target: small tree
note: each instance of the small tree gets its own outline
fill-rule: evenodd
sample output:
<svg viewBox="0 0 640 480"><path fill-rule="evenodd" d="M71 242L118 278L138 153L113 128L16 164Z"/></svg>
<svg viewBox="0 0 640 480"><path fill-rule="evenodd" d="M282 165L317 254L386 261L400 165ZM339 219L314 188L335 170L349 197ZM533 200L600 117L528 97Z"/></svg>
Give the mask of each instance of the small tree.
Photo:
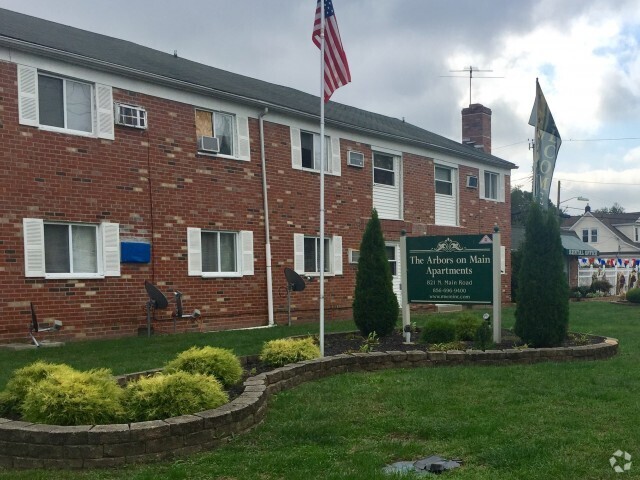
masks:
<svg viewBox="0 0 640 480"><path fill-rule="evenodd" d="M368 223L361 242L353 305L354 320L361 333L366 336L373 332L380 336L385 336L391 334L397 322L399 308L397 298L393 290L391 273L380 222L375 208Z"/></svg>
<svg viewBox="0 0 640 480"><path fill-rule="evenodd" d="M568 329L569 307L568 303L569 291L566 276L563 270L563 257L559 226L555 214L549 211L543 212L538 205L532 205L527 218L525 242L522 247L523 254L519 271L515 331L525 343L538 347L558 346L565 339Z"/></svg>

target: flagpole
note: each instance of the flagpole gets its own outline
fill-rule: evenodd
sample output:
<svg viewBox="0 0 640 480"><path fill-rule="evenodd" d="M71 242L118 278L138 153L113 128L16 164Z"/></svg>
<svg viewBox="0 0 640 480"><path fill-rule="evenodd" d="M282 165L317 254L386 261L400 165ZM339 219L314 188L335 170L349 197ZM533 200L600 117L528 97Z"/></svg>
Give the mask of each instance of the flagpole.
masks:
<svg viewBox="0 0 640 480"><path fill-rule="evenodd" d="M537 135L538 131L537 127L538 121L537 122L538 89L538 78L536 78L536 95L535 99L534 108L536 112L536 124L534 132L534 141L532 150L533 156L533 165L532 188L532 200L539 204L538 194L537 189L536 183L537 171L536 150L538 147L538 140Z"/></svg>
<svg viewBox="0 0 640 480"><path fill-rule="evenodd" d="M319 325L320 356L324 358L324 259L325 255L324 240L325 208L324 201L324 188L325 156L324 113L324 76L325 62L324 58L325 50L325 9L324 0L320 0L321 8L321 32L320 30L321 44L320 95L319 94L320 104L320 227L319 236L320 264L319 268L320 272L319 313Z"/></svg>

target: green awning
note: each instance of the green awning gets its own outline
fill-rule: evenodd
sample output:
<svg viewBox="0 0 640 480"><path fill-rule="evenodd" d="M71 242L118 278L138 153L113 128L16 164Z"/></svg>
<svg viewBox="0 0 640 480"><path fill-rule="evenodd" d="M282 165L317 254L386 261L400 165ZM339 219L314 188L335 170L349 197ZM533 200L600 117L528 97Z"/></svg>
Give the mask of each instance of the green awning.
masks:
<svg viewBox="0 0 640 480"><path fill-rule="evenodd" d="M574 236L570 235L561 235L561 240L563 249L563 253L567 256L577 256L581 257L594 256L598 256L599 254L598 250L583 242L578 238Z"/></svg>

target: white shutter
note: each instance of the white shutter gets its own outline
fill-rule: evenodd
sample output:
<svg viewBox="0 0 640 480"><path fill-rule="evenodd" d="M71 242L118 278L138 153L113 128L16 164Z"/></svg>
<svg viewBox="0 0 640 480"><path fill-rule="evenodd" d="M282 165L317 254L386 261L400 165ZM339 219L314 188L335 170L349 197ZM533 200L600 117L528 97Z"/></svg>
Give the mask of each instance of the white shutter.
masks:
<svg viewBox="0 0 640 480"><path fill-rule="evenodd" d="M332 240L333 262L333 273L336 275L343 275L342 240L342 236L333 236Z"/></svg>
<svg viewBox="0 0 640 480"><path fill-rule="evenodd" d="M119 229L119 223L101 223L104 276L120 276L120 252Z"/></svg>
<svg viewBox="0 0 640 480"><path fill-rule="evenodd" d="M294 270L300 274L304 273L304 234L294 234Z"/></svg>
<svg viewBox="0 0 640 480"><path fill-rule="evenodd" d="M300 128L290 127L291 146L292 168L297 169L302 169L302 156L301 147Z"/></svg>
<svg viewBox="0 0 640 480"><path fill-rule="evenodd" d="M114 111L112 94L112 90L111 86L97 84L95 85L96 93L97 115L97 137L114 140Z"/></svg>
<svg viewBox="0 0 640 480"><path fill-rule="evenodd" d="M201 235L201 228L187 228L187 240L188 262L188 276L202 276L202 258Z"/></svg>
<svg viewBox="0 0 640 480"><path fill-rule="evenodd" d="M335 175L340 176L341 174L341 167L340 144L340 139L337 137L331 137L331 156L329 157L331 160L330 172Z"/></svg>
<svg viewBox="0 0 640 480"><path fill-rule="evenodd" d="M241 160L250 161L250 138L249 131L248 118L243 116L236 116L237 127L238 147L236 157Z"/></svg>
<svg viewBox="0 0 640 480"><path fill-rule="evenodd" d="M242 251L242 275L254 275L254 264L253 241L253 231L240 231L240 243Z"/></svg>
<svg viewBox="0 0 640 480"><path fill-rule="evenodd" d="M502 202L506 201L505 200L505 188L506 176L501 174L498 174L498 200Z"/></svg>
<svg viewBox="0 0 640 480"><path fill-rule="evenodd" d="M25 218L23 221L24 253L25 257L25 277L44 277L45 273L44 224L42 219L33 219Z"/></svg>
<svg viewBox="0 0 640 480"><path fill-rule="evenodd" d="M19 123L24 125L39 126L38 107L38 80L37 69L32 67L22 65L18 65L17 75L19 100L18 104L19 108Z"/></svg>
<svg viewBox="0 0 640 480"><path fill-rule="evenodd" d="M479 189L479 198L484 200L485 196L485 177L484 172L483 170L479 170L479 177L478 181Z"/></svg>

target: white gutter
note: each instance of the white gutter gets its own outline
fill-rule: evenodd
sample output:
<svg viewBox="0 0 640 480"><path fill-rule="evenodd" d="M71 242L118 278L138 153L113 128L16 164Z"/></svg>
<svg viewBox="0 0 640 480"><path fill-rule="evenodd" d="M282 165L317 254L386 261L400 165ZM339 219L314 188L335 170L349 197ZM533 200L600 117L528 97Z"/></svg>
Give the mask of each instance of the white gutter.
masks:
<svg viewBox="0 0 640 480"><path fill-rule="evenodd" d="M269 213L267 190L266 165L264 137L264 122L263 118L268 114L268 108L264 108L263 112L259 113L260 144L262 178L263 200L265 231L265 246L266 268L267 293L268 307L268 326L272 326L275 324L274 319L273 292L272 277L272 269L270 240Z"/></svg>

